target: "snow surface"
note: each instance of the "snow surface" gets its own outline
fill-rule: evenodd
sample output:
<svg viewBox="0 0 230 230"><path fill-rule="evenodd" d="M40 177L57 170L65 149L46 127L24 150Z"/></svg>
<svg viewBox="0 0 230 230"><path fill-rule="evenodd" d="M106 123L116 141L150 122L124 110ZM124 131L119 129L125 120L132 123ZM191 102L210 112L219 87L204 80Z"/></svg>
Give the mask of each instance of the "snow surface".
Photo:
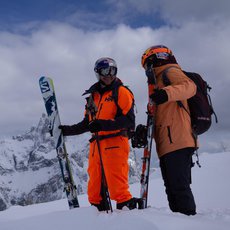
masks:
<svg viewBox="0 0 230 230"><path fill-rule="evenodd" d="M159 168L151 174L149 193L149 203L150 207L144 210L118 210L114 209L114 213L98 212L96 208L89 206L86 195L79 196L80 204L82 208L69 210L66 199L52 202L22 207L18 206L13 206L7 210L0 212L0 230L65 230L70 229L93 230L121 230L125 229L138 230L230 230L230 185L228 176L230 176L230 152L210 154L205 153L200 156L201 169L196 166L193 169L193 182L192 187L197 206L198 215L194 216L187 216L177 213L173 213L169 210ZM133 196L139 196L140 185L137 183L130 186Z"/></svg>

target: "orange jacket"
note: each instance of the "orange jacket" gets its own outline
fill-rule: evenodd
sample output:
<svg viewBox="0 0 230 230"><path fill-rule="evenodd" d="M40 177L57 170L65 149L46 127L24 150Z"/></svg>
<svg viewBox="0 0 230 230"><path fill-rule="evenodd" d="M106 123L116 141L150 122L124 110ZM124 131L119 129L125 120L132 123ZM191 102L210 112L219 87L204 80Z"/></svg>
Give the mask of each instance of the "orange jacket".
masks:
<svg viewBox="0 0 230 230"><path fill-rule="evenodd" d="M92 86L86 93L92 93L93 99L98 111L97 111L95 119L99 120L102 127L102 131L98 132L98 135L109 135L113 133L116 133L122 130L133 129L135 128L135 121L134 108L133 110L134 104L134 96L127 88L123 86L121 81L117 78L110 87L109 89L102 93L98 89L98 83ZM117 93L117 105L113 96L113 91L116 87ZM93 119L89 112L89 116L88 119L90 123Z"/></svg>
<svg viewBox="0 0 230 230"><path fill-rule="evenodd" d="M83 95L92 94L94 102L98 110L96 116L96 118L101 125L103 130L98 133L100 135L106 135L119 132L122 130L134 130L135 128L134 100L134 96L127 88L122 85L121 79L116 78L112 85L106 88L103 92L98 82L91 86ZM88 125L92 118L86 110L84 119L80 122L76 124L69 126L65 126L69 130L65 132L64 136L78 135L83 133L89 131ZM117 105L113 97L113 93L112 93L115 88L117 89Z"/></svg>
<svg viewBox="0 0 230 230"><path fill-rule="evenodd" d="M163 66L154 68L154 71L156 75L157 83L159 90L163 88L166 92L168 96L168 102L158 105L156 113L155 139L157 152L159 157L176 150L188 147L195 147L195 142L192 133L190 116L188 114L184 109L179 107L176 101L180 101L184 104L185 108L189 111L187 99L195 95L196 91L196 87L195 83L191 80L183 73L178 64L168 64ZM172 68L167 72L167 76L171 82L171 85L165 86L163 83L162 75L163 71L172 66L178 67L176 68Z"/></svg>

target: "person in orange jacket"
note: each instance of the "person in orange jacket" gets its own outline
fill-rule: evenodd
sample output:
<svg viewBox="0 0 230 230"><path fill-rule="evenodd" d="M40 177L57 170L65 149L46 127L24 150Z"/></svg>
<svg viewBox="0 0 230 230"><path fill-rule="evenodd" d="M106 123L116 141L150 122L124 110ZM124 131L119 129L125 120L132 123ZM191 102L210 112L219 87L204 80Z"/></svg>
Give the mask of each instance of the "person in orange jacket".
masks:
<svg viewBox="0 0 230 230"><path fill-rule="evenodd" d="M150 96L157 106L155 121L155 134L154 136L156 144L157 153L159 157L161 171L165 187L170 209L174 212L179 212L188 215L196 215L196 207L193 194L190 187L191 181L192 156L197 146L196 140L193 135L187 100L196 93L196 84L184 74L177 62L175 57L170 49L162 45L158 46L153 46L147 49L142 56L142 65L146 72L146 76L153 74L155 75L157 84L157 90ZM163 83L163 75L166 71L171 84L167 86ZM181 101L186 109L179 107L177 101Z"/></svg>
<svg viewBox="0 0 230 230"><path fill-rule="evenodd" d="M129 190L128 177L129 169L128 160L130 148L128 140L128 130L134 130L135 126L134 101L134 97L130 90L125 87L117 76L117 64L112 58L104 57L106 58L101 58L96 61L94 70L98 81L89 88L83 95L91 94L94 104L96 105L97 111L94 118L86 110L84 119L77 124L69 126L67 125L63 125L59 127L63 132L63 136L77 135L89 131L93 134L90 143L88 173L89 177L88 186L88 199L91 204L97 207L99 211L103 211L107 209L101 194L101 182L102 178L100 157L99 156L99 150L101 154L106 179L111 199L117 201L117 209L121 209L125 206L129 209L133 209L137 207L137 198L133 198ZM114 92L117 92L117 99L114 98ZM96 140L97 136L99 141L99 147Z"/></svg>

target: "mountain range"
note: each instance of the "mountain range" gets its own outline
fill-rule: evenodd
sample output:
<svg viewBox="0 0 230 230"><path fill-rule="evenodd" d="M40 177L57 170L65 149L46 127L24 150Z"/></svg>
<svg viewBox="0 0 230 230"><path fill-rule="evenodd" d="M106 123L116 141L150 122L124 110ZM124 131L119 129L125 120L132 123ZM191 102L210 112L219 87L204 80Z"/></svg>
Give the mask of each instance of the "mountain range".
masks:
<svg viewBox="0 0 230 230"><path fill-rule="evenodd" d="M32 204L58 200L65 197L65 193L63 191L63 184L60 170L53 139L52 138L49 133L48 126L49 121L46 115L42 114L41 118L36 126L32 126L28 131L22 134L8 138L0 139L0 206L0 210L4 210L13 205L21 205L23 206ZM77 186L78 195L86 193L88 176L87 172L88 162L88 154L90 134L86 133L79 136L65 138L67 148L75 182ZM135 150L131 149L129 161L130 168L129 175L129 181L131 184L138 181L140 176L140 165L136 159L136 154Z"/></svg>

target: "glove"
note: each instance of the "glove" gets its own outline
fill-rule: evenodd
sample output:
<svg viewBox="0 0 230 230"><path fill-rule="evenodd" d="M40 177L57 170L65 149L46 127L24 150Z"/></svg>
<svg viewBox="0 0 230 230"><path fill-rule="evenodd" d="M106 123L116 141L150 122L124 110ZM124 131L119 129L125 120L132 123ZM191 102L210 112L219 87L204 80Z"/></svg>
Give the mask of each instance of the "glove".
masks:
<svg viewBox="0 0 230 230"><path fill-rule="evenodd" d="M131 139L131 143L133 148L142 148L146 146L147 144L147 126L140 124L136 127L136 129Z"/></svg>
<svg viewBox="0 0 230 230"><path fill-rule="evenodd" d="M157 105L162 104L168 101L168 96L165 90L163 89L156 89L154 93L151 95L150 96L150 97Z"/></svg>
<svg viewBox="0 0 230 230"><path fill-rule="evenodd" d="M89 126L89 131L92 133L98 132L102 130L102 126L100 120L94 120L90 122L88 128Z"/></svg>
<svg viewBox="0 0 230 230"><path fill-rule="evenodd" d="M64 125L60 125L58 128L62 130L62 134L65 136L73 135L72 134L73 130L72 126Z"/></svg>

